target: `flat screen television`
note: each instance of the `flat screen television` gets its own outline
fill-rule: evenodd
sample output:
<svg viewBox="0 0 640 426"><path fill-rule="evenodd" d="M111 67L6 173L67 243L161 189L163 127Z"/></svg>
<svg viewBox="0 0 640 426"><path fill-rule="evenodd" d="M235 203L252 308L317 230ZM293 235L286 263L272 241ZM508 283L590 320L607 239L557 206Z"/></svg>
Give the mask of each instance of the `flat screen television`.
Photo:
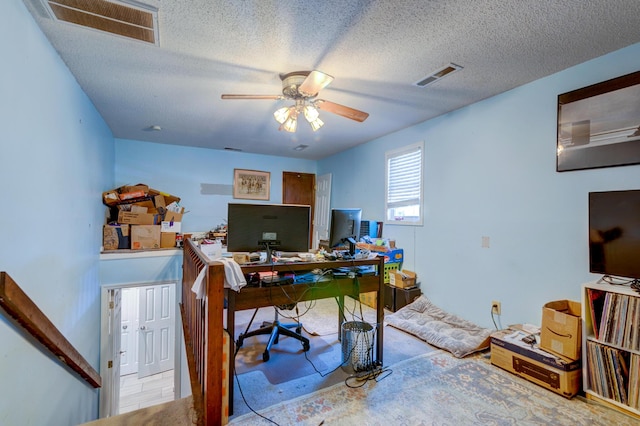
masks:
<svg viewBox="0 0 640 426"><path fill-rule="evenodd" d="M623 191L589 192L589 252L590 272L606 275L636 279L640 279L640 190L624 190Z"/></svg>
<svg viewBox="0 0 640 426"><path fill-rule="evenodd" d="M232 252L248 252L267 251L269 260L271 260L271 249L285 252L308 252L310 247L309 235L310 237L311 210L310 206L283 204L257 204L229 203L227 221L227 251Z"/></svg>
<svg viewBox="0 0 640 426"><path fill-rule="evenodd" d="M355 245L359 237L361 222L361 209L351 208L332 209L331 216L329 247L333 249L341 247L348 247L351 255L355 254Z"/></svg>

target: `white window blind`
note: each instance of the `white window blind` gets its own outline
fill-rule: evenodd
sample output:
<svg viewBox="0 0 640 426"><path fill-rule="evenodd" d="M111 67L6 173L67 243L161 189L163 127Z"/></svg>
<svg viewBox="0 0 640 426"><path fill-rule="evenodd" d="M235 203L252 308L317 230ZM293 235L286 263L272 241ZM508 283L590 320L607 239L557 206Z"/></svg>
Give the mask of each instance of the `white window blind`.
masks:
<svg viewBox="0 0 640 426"><path fill-rule="evenodd" d="M401 224L410 224L414 225L422 223L422 177L423 155L423 142L416 144L386 154L387 179L386 184L386 202L387 222Z"/></svg>

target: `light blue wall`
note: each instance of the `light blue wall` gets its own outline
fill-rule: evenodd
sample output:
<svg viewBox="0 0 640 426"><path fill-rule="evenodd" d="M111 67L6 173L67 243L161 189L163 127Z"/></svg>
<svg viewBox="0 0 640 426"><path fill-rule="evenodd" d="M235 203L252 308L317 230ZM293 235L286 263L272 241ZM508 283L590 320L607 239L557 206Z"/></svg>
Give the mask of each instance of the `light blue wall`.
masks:
<svg viewBox="0 0 640 426"><path fill-rule="evenodd" d="M95 369L99 369L100 298L98 272L98 260L104 211L98 195L113 184L114 147L112 134L55 51L38 28L22 2L17 0L0 1L0 112L1 150L0 185L3 204L0 210L0 271L6 271ZM98 409L98 392L23 337L20 331L0 313L0 425L73 425L94 419Z"/></svg>
<svg viewBox="0 0 640 426"><path fill-rule="evenodd" d="M425 293L441 307L485 326L491 326L489 308L491 299L502 301L502 323L539 322L541 305L550 300L564 298L579 299L580 283L594 279L587 267L587 195L588 191L640 187L640 165L561 173L555 173L555 127L557 94L640 69L640 45L633 46L406 130L385 137L319 162L201 149L113 139L110 131L19 0L0 1L0 120L2 135L0 189L5 204L1 210L0 270L8 272L77 349L97 370L99 358L100 303L99 292L101 228L105 213L97 194L117 186L141 182L181 197L188 212L184 220L184 231L207 231L225 220L234 167L272 172L271 202L280 203L282 170L333 175L332 203L333 207L361 206L367 219L382 219L384 194L384 151L425 140L425 225L421 227L385 226L385 236L395 238L406 253L405 267L418 272ZM75 425L97 416L98 393L30 344L5 317L0 314L0 425ZM170 262L160 276L175 275L176 264ZM491 249L481 249L481 236L491 237ZM118 283L124 279L108 271L105 280ZM220 194L202 194L203 184Z"/></svg>
<svg viewBox="0 0 640 426"><path fill-rule="evenodd" d="M265 171L271 173L270 203L282 203L282 171L290 171L308 173L316 173L316 161L280 157L159 144L129 140L116 139L116 158L115 173L117 186L129 184L144 183L155 189L172 194L181 198L181 203L187 212L183 219L183 232L193 232L208 231L225 222L227 218L227 203L232 202L263 202L234 199L232 195L234 168Z"/></svg>
<svg viewBox="0 0 640 426"><path fill-rule="evenodd" d="M413 127L384 137L319 162L318 175L329 172L333 174L332 206L361 206L366 219L382 220L384 216L384 154L387 150L425 140L424 192L425 222L423 227L385 225L383 236L396 239L399 247L405 248L405 268L417 272L424 292L432 301L443 308L484 326L491 327L490 306L492 300L502 301L502 325L525 322L540 324L542 305L548 301L567 298L579 301L581 284L599 278L588 271L587 218L587 193L599 190L640 188L640 165L559 173L555 171L557 95L572 90L632 72L640 70L640 43ZM481 236L490 236L490 248L481 248Z"/></svg>
<svg viewBox="0 0 640 426"><path fill-rule="evenodd" d="M172 281L181 282L182 278L182 271L183 259L182 252L176 250L176 253L168 252L163 250L157 252L158 256L142 257L132 257L105 255L105 259L101 260L100 265L100 285L127 284L139 283L143 284Z"/></svg>

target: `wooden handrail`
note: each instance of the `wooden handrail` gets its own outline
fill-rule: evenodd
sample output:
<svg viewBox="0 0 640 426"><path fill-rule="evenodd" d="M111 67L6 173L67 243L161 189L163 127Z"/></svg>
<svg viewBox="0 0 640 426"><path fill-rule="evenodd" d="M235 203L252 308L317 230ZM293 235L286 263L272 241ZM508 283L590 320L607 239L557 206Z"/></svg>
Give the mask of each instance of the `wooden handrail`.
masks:
<svg viewBox="0 0 640 426"><path fill-rule="evenodd" d="M15 322L36 339L50 352L96 389L101 387L101 378L99 374L61 333L38 307L21 289L6 272L0 272L0 306Z"/></svg>
<svg viewBox="0 0 640 426"><path fill-rule="evenodd" d="M182 302L180 307L193 397L199 425L221 425L228 415L223 409L223 397L228 397L228 392L225 392L224 385L226 378L223 372L223 326L224 290L224 266L218 262L211 262L194 244L191 240L186 240L184 246L183 265ZM191 289L202 268L206 268L204 279L206 294L203 299L197 299Z"/></svg>

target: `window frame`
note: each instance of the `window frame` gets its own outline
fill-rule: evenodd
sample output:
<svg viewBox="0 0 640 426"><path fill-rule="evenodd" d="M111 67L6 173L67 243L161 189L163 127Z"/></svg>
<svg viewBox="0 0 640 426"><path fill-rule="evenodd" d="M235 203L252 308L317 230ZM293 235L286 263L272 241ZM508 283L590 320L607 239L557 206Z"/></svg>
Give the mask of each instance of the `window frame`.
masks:
<svg viewBox="0 0 640 426"><path fill-rule="evenodd" d="M424 184L424 141L420 141L400 148L385 152L385 198L384 223L391 225L416 226L422 226L424 217L424 200L423 196ZM419 187L419 197L418 201L419 213L417 219L413 220L397 219L389 219L389 210L394 207L389 207L389 180L391 171L390 168L390 160L415 151L419 151L420 172Z"/></svg>

